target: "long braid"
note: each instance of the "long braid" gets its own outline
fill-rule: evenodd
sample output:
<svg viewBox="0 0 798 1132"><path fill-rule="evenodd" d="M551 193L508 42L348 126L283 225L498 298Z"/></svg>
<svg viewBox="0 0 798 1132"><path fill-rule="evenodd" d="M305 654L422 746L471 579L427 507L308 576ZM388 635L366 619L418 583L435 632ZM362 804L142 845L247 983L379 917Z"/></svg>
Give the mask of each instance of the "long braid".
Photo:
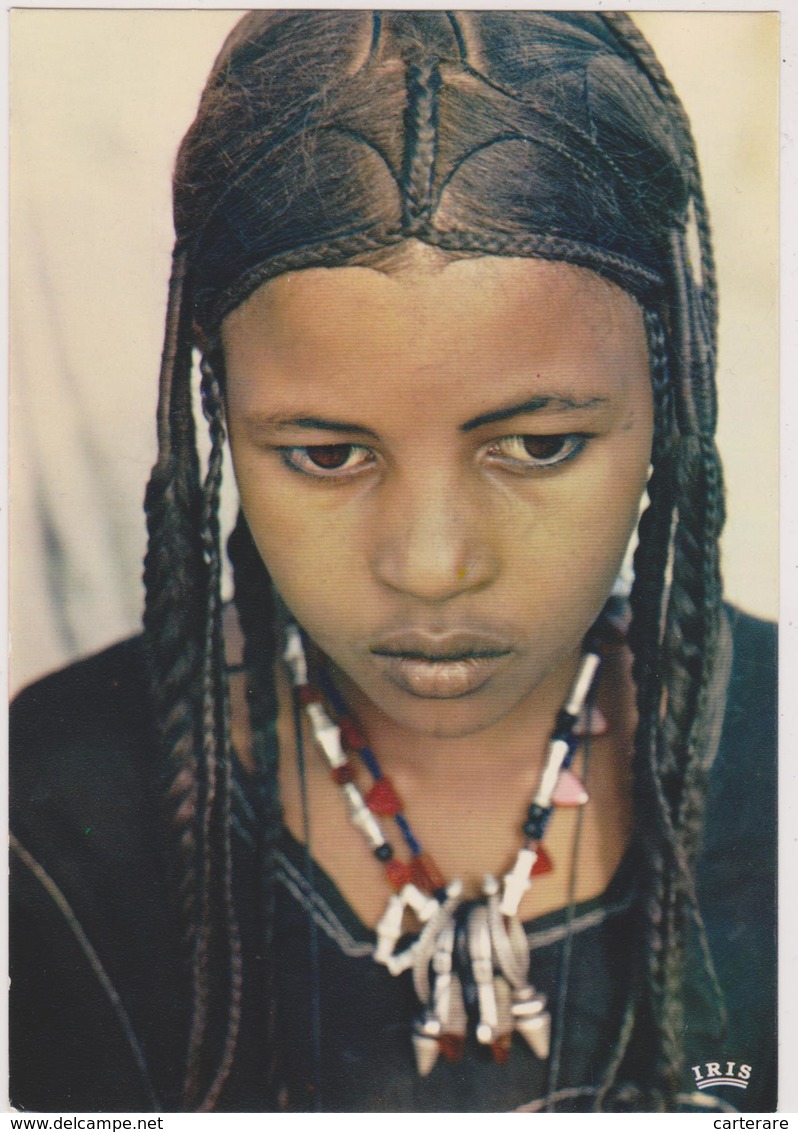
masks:
<svg viewBox="0 0 798 1132"><path fill-rule="evenodd" d="M666 771L675 773L680 747L687 752L687 764L700 759L706 734L706 691L712 677L720 620L720 582L718 544L724 518L722 476L713 438L715 411L714 398L704 393L711 376L706 369L708 358L699 350L689 350L694 341L685 331L690 318L683 308L696 302L685 259L683 241L674 242L674 270L681 309L675 327L679 377L676 410L681 423L677 455L678 523L674 534L673 569L665 637L671 671L669 675L669 696L663 726L664 740L671 753L664 753Z"/></svg>
<svg viewBox="0 0 798 1132"><path fill-rule="evenodd" d="M649 1095L649 1107L668 1109L678 1083L672 1070L682 1030L680 1014L672 1006L664 987L670 985L674 956L675 923L671 889L673 834L669 816L665 811L661 760L662 746L661 722L663 690L667 685L667 673L664 669L663 619L665 606L670 604L666 571L674 526L676 501L679 497L678 460L674 450L674 409L665 333L661 319L647 315L655 397L661 388L662 412L667 413L667 427L659 427L651 459L665 471L663 488L652 474L651 494L657 497L657 529L652 548L658 561L654 604L647 623L639 625L636 637L638 649L645 633L652 658L651 671L644 675L638 665L635 674L639 692L640 718L636 810L643 833L648 874L644 890L647 949L647 1000L641 1019L657 1019L658 1040L652 1053L656 1068Z"/></svg>
<svg viewBox="0 0 798 1132"><path fill-rule="evenodd" d="M656 827L656 806L648 753L655 749L661 693L661 625L666 581L665 572L673 520L674 498L671 450L673 442L673 410L666 338L661 314L652 308L644 310L654 405L654 436L652 450L652 469L648 486L649 503L640 520L638 545L635 557L635 581L631 597L633 616L629 639L634 659L633 673L638 695L638 729L636 741L634 809L637 823L635 835L642 848L645 873L641 879L643 924L637 927L644 945L639 969L633 970L630 993L619 1038L604 1074L596 1100L596 1108L601 1110L607 1097L616 1095L616 1081L635 1030L643 1029L650 1009L639 1006L641 987L658 983L661 952L660 929L664 863L652 830Z"/></svg>
<svg viewBox="0 0 798 1132"><path fill-rule="evenodd" d="M148 485L145 501L149 539L144 565L146 596L144 615L144 639L151 675L150 684L162 746L168 760L164 776L168 822L177 844L176 885L186 941L192 939L197 896L199 851L196 825L199 803L195 758L200 725L197 712L196 685L200 669L203 614L202 597L206 573L198 531L199 503L199 467L196 453L190 390L191 348L186 297L186 256L179 248L175 253L161 371L158 425L159 455Z"/></svg>
<svg viewBox="0 0 798 1132"><path fill-rule="evenodd" d="M685 916L692 901L692 847L685 841L685 828L680 828L687 781L696 777L703 750L692 741L700 725L698 692L708 679L706 657L712 648L713 633L706 623L710 599L705 590L703 556L706 551L705 497L701 441L693 437L681 437L678 454L679 518L674 535L673 566L665 634L665 647L668 660L665 707L655 770L660 826L667 839L668 873L660 909L662 918L662 950L658 1010L662 1040L661 1075L669 1098L677 1088L684 1029L682 998Z"/></svg>
<svg viewBox="0 0 798 1132"><path fill-rule="evenodd" d="M185 1091L187 1106L204 1112L213 1107L230 1070L240 1021L241 977L241 949L232 891L232 866L230 837L231 749L228 693L226 684L220 596L221 562L218 509L225 435L220 387L208 349L202 363L202 403L212 443L202 495L201 538L207 566L206 631L202 686L202 783L204 788L202 834L204 850L199 921L194 954L195 1004L189 1045L188 1070ZM209 1018L211 994L211 952L220 952L220 963L227 952L229 990L227 999L222 995L221 1022L224 1036L221 1058L201 1101L201 1052Z"/></svg>
<svg viewBox="0 0 798 1132"><path fill-rule="evenodd" d="M184 1085L184 1105L189 1110L196 1107L200 1085L199 1055L204 1041L208 1017L208 970L211 942L210 938L211 864L209 854L209 828L216 787L216 762L219 733L216 711L217 690L215 676L218 628L218 613L214 594L218 581L215 568L213 517L214 468L219 436L214 436L208 471L203 489L200 532L207 569L205 635L201 685L201 741L199 826L202 866L199 877L196 933L193 940L192 974L195 991L187 1058L187 1073ZM206 391L203 387L203 404L207 405ZM203 385L207 376L206 370L203 375Z"/></svg>
<svg viewBox="0 0 798 1132"><path fill-rule="evenodd" d="M201 1054L208 1019L211 949L215 935L211 912L212 892L217 882L211 851L211 812L215 803L223 814L229 805L229 788L223 782L229 771L229 757L221 759L222 797L216 800L219 775L217 745L228 746L226 719L218 720L218 704L224 704L218 588L219 581L217 504L223 434L212 413L213 448L206 483L200 490L190 385L191 361L190 308L183 250L178 249L175 258L160 385L159 422L159 457L150 480L145 504L148 517L149 545L145 563L145 640L153 677L152 686L163 745L169 761L167 792L168 825L177 835L179 875L176 880L187 945L190 950L192 997L183 1098L185 1108L198 1107L201 1087ZM240 956L234 918L230 922L230 989L233 1006L226 1044L233 1040L240 993ZM230 892L229 855L222 885ZM197 749L204 751L200 767L197 763Z"/></svg>
<svg viewBox="0 0 798 1132"><path fill-rule="evenodd" d="M274 926L274 887L276 872L276 850L280 834L282 813L279 792L277 748L275 733L277 710L273 673L273 667L277 649L277 629L271 580L253 540L243 513L239 512L238 520L228 542L228 554L234 570L235 602L244 639L244 659L247 682L247 695L259 813L258 840L260 879L261 938L264 950L264 992L267 1002L274 1002L275 974L272 946ZM274 1091L278 1071L275 1035L275 1020L273 1011L269 1014L266 1034L268 1083Z"/></svg>
<svg viewBox="0 0 798 1132"><path fill-rule="evenodd" d="M640 714L637 809L641 820L649 820L646 857L648 869L646 905L650 927L648 946L649 991L661 1041L656 1088L663 1090L664 1108L672 1103L678 1085L684 1032L682 997L685 921L689 908L696 920L711 982L717 987L696 902L692 872L704 795L707 700L714 662L720 613L720 589L717 546L723 515L721 473L711 435L690 433L689 428L707 420L706 401L700 393L707 380L706 357L697 357L684 346L695 342L682 332L689 315L683 305L694 297L684 288L675 337L675 360L682 380L677 384L682 403L676 406L682 433L675 447L674 482L670 508L678 501L672 544L672 567L662 652L667 659L661 724L657 681L652 681L646 697L647 672L638 660L636 671L640 700ZM637 624L637 649L649 652L660 638L653 625L654 610L649 608L649 621ZM646 569L641 552L639 566Z"/></svg>
<svg viewBox="0 0 798 1132"><path fill-rule="evenodd" d="M218 386L206 374L204 400L211 430L212 448L204 486L200 489L191 397L191 337L184 254L176 253L162 366L159 414L159 456L146 493L149 545L145 563L145 641L152 672L152 687L164 750L168 757L166 804L168 827L176 832L178 847L178 896L190 958L192 997L183 1098L184 1108L212 1107L229 1068L240 1011L241 957L233 906L229 839L230 751L220 617L218 527L217 509L224 435ZM224 1039L220 1065L202 1091L214 954L221 948L228 952L228 1005L223 1007Z"/></svg>

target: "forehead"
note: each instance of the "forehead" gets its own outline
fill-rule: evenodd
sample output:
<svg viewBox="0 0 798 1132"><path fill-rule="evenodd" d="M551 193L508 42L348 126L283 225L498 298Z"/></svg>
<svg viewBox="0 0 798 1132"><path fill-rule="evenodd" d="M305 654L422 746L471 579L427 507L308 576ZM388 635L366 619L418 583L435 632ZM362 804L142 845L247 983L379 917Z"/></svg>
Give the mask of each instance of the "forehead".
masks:
<svg viewBox="0 0 798 1132"><path fill-rule="evenodd" d="M581 379L610 384L647 371L647 350L641 310L629 295L590 272L564 264L532 259L482 257L452 261L435 254L414 257L391 272L362 266L307 270L286 274L264 284L225 320L221 332L231 386L265 371L271 380L305 388L351 381L354 370L370 372L374 379L411 383L418 374L434 383L434 377L528 380L538 374L567 383Z"/></svg>

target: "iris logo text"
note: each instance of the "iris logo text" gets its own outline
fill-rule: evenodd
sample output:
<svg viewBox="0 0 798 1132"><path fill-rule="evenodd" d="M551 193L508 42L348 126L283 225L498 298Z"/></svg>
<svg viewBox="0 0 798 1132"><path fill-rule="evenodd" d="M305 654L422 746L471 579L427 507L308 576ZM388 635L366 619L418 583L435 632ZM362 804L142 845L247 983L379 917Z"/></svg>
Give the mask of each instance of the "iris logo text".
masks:
<svg viewBox="0 0 798 1132"><path fill-rule="evenodd" d="M702 1090L712 1087L723 1085L746 1089L751 1073L751 1066L747 1064L736 1065L735 1061L726 1061L725 1063L717 1062L709 1062L702 1065L691 1066L698 1090Z"/></svg>

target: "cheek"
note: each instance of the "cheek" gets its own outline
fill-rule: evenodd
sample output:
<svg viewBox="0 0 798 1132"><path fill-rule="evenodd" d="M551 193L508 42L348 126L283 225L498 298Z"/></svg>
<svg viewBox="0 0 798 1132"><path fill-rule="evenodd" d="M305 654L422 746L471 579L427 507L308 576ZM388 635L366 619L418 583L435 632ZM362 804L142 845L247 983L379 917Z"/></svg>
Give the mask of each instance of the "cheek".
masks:
<svg viewBox="0 0 798 1132"><path fill-rule="evenodd" d="M636 528L647 477L649 453L647 435L642 435L633 446L609 445L601 456L585 463L585 468L543 506L519 513L518 533L517 586L524 591L525 605L547 620L553 633L567 622L583 629L600 611L617 577L632 535Z"/></svg>
<svg viewBox="0 0 798 1132"><path fill-rule="evenodd" d="M233 449L233 459L241 505L256 546L276 587L287 604L306 625L313 624L327 610L340 608L348 599L346 580L353 568L346 551L348 543L339 524L308 514L307 499L298 500L288 486L276 490L262 473L257 458L250 463L245 457L237 457Z"/></svg>
<svg viewBox="0 0 798 1132"><path fill-rule="evenodd" d="M617 554L622 554L638 518L640 501L645 489L648 467L648 447L638 446L637 451L630 451L617 444L595 453L578 468L568 471L560 482L539 495L528 507L517 508L517 530L523 533L524 541L535 541L538 554L554 558L567 553L581 559L585 556L611 559Z"/></svg>

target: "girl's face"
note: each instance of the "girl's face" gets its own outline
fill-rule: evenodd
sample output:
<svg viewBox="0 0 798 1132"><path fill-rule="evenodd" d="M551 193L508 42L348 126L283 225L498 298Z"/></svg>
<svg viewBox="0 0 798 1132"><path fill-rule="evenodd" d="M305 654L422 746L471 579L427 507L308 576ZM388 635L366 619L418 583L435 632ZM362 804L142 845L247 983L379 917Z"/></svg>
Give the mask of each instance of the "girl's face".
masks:
<svg viewBox="0 0 798 1132"><path fill-rule="evenodd" d="M585 271L539 260L485 257L449 262L431 256L392 275L364 267L305 270L269 281L227 318L223 327L229 432L241 501L257 546L285 602L315 642L368 700L401 726L429 735L454 737L477 733L525 709L547 690L567 683L585 634L609 594L637 517L652 445L652 404L642 312L626 294Z"/></svg>

